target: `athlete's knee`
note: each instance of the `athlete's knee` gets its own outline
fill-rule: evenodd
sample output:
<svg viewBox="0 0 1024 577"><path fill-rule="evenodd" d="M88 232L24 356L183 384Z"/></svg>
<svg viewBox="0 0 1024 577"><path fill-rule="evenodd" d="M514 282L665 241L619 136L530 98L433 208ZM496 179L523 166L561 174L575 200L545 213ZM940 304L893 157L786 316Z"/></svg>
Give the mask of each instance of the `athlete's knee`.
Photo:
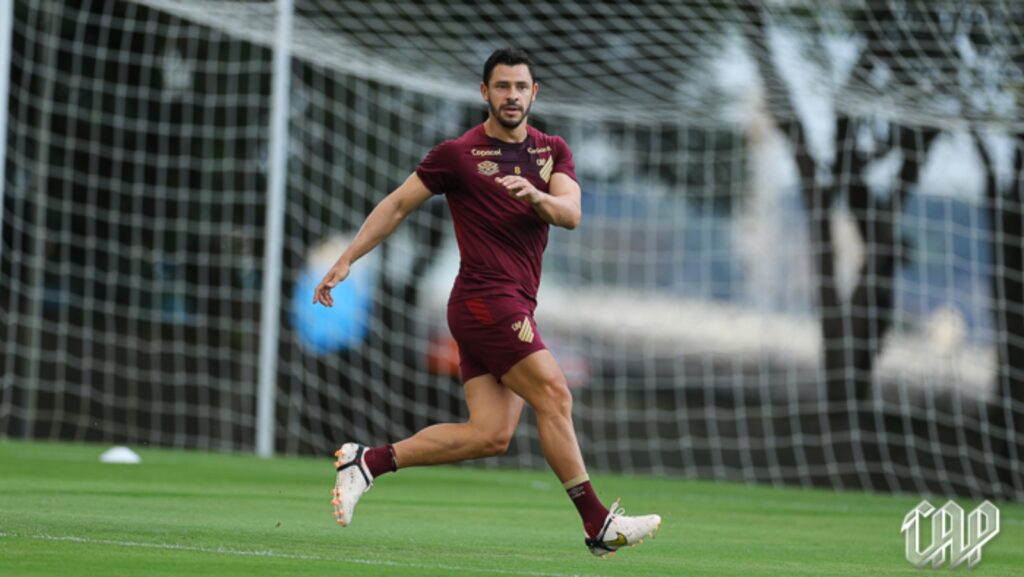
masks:
<svg viewBox="0 0 1024 577"><path fill-rule="evenodd" d="M500 430L495 431L491 431L483 438L482 449L483 456L497 456L505 454L509 449L514 431Z"/></svg>
<svg viewBox="0 0 1024 577"><path fill-rule="evenodd" d="M564 378L560 375L546 379L538 385L537 392L534 396L533 409L538 415L566 416L571 416L573 403L572 395Z"/></svg>
<svg viewBox="0 0 1024 577"><path fill-rule="evenodd" d="M510 445L514 431L514 427L500 428L495 427L493 423L474 423L474 432L472 435L472 441L474 458L478 458L502 455L506 453Z"/></svg>

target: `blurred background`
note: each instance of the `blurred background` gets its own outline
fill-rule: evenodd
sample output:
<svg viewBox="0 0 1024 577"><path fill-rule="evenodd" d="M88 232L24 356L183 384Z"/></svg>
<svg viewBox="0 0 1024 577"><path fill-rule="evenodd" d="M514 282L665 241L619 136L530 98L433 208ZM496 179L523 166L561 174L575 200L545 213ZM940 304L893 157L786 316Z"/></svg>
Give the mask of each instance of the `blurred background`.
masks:
<svg viewBox="0 0 1024 577"><path fill-rule="evenodd" d="M289 89L277 105L287 116L287 139L274 138L271 127L278 4L268 0L15 0L9 17L0 154L0 436L253 452L258 426L269 426L275 453L326 455L347 439L373 444L395 441L431 423L467 417L444 308L459 261L448 210L440 197L427 202L336 291L336 309L311 308L312 289L377 202L404 180L430 148L485 119L478 88L482 63L495 47L518 46L532 53L541 90L530 123L568 140L583 191L583 224L575 231L552 229L537 313L539 327L574 388L576 425L590 468L765 483L1024 499L1024 216L1024 3L980 0L577 2L294 1ZM507 457L483 461L485 466L545 467L528 411ZM277 327L271 422L257 424L260 339L274 334ZM274 146L284 151L284 209L268 211ZM279 311L262 319L268 253L283 269L266 284L280 297ZM283 243L274 246L267 224L283 218Z"/></svg>

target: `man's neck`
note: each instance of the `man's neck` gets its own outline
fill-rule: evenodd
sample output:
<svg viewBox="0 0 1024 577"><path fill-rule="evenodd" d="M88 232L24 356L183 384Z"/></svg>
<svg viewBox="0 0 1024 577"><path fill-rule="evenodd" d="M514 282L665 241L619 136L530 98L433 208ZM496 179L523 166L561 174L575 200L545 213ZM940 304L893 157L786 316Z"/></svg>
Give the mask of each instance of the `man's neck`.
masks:
<svg viewBox="0 0 1024 577"><path fill-rule="evenodd" d="M526 119L515 128L506 128L489 115L487 120L484 123L484 129L487 136L508 143L521 143L525 141L528 135Z"/></svg>

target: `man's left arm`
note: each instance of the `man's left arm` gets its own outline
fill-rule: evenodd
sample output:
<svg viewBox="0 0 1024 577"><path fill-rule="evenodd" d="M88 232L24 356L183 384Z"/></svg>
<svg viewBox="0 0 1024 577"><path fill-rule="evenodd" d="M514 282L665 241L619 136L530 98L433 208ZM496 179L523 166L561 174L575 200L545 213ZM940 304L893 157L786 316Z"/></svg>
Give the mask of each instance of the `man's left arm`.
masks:
<svg viewBox="0 0 1024 577"><path fill-rule="evenodd" d="M541 192L526 179L520 176L509 175L497 178L498 183L505 187L512 196L530 204L542 219L549 224L569 229L574 229L579 225L581 218L581 190L579 184L571 177L565 173L557 172L552 175L548 193Z"/></svg>

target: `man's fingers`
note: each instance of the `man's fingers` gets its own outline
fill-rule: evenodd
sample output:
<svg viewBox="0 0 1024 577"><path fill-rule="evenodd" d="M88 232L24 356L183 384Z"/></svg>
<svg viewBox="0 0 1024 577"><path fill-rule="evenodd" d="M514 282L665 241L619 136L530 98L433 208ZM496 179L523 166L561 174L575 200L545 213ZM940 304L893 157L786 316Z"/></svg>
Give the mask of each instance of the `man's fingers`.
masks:
<svg viewBox="0 0 1024 577"><path fill-rule="evenodd" d="M506 176L498 180L498 182L510 190L528 189L532 186L529 181L522 177L518 176Z"/></svg>
<svg viewBox="0 0 1024 577"><path fill-rule="evenodd" d="M505 187L507 191L514 194L518 194L529 189L528 184L529 183L517 181L499 181L499 185L500 184Z"/></svg>
<svg viewBox="0 0 1024 577"><path fill-rule="evenodd" d="M315 288L314 292L313 303L315 304L319 303L325 306L329 306L330 294L330 287L323 281Z"/></svg>
<svg viewBox="0 0 1024 577"><path fill-rule="evenodd" d="M329 292L323 291L318 291L315 296L314 303L318 302L322 305L329 308L333 305L333 300Z"/></svg>
<svg viewBox="0 0 1024 577"><path fill-rule="evenodd" d="M327 273L314 290L313 303L315 304L319 303L327 307L333 306L333 299L331 295L331 290L335 287L347 277L347 271L343 272L333 269Z"/></svg>

